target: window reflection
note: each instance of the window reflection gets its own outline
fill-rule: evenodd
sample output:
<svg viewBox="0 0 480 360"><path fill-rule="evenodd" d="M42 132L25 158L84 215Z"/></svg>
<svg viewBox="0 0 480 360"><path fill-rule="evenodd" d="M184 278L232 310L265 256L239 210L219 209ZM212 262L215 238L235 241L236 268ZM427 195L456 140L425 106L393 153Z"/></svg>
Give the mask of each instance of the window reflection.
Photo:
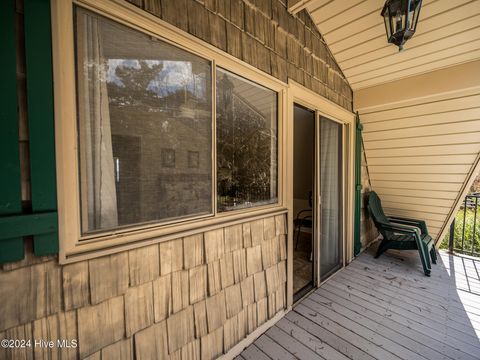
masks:
<svg viewBox="0 0 480 360"><path fill-rule="evenodd" d="M82 199L82 231L88 232L147 222L172 219L212 213L212 145L211 66L210 62L157 39L153 38L77 6L76 11L76 41L81 191ZM191 151L196 153L198 158L192 157Z"/></svg>
<svg viewBox="0 0 480 360"><path fill-rule="evenodd" d="M277 93L224 70L218 69L216 73L217 91L217 126L217 204L219 212L273 203L277 202Z"/></svg>

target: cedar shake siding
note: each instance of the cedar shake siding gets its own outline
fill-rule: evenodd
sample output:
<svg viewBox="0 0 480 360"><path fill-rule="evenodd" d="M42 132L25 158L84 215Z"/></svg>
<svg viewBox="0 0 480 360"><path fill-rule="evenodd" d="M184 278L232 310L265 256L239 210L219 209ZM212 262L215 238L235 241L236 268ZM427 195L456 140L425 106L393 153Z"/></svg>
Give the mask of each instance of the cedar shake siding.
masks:
<svg viewBox="0 0 480 360"><path fill-rule="evenodd" d="M165 359L169 358L196 359L211 359L226 352L253 331L286 307L286 230L285 215L278 215L214 230L166 242L98 258L62 266L53 258L44 258L40 263L24 266L20 263L4 265L0 275L1 292L0 337L6 339L78 340L78 348L63 349L51 348L0 349L0 359L32 358L45 360L57 355L67 359L101 358L130 359L135 352L136 359Z"/></svg>
<svg viewBox="0 0 480 360"><path fill-rule="evenodd" d="M0 265L0 339L78 340L78 347L64 348L27 347L23 349L0 349L0 359L174 359L212 359L227 352L253 331L286 308L287 214L271 215L213 226L206 231L179 238L66 265L59 265L57 256L34 257L31 241L25 240L26 256L24 260ZM288 12L284 1L274 0L243 1L239 0L130 0L134 5L177 27L284 82L291 79L348 110L352 111L352 90L308 14L304 11L295 16ZM22 26L23 12L21 1L17 1L18 34L17 69L19 107L20 149L28 148L29 141L26 129L25 72ZM22 196L25 207L29 205L30 189L28 166L22 172ZM28 154L22 150L23 164L28 164Z"/></svg>
<svg viewBox="0 0 480 360"><path fill-rule="evenodd" d="M352 90L328 48L322 36L306 11L293 15L287 11L286 0L167 0L127 0L135 5L171 24L185 31L280 80L286 82L290 79L323 96L348 110L352 110Z"/></svg>

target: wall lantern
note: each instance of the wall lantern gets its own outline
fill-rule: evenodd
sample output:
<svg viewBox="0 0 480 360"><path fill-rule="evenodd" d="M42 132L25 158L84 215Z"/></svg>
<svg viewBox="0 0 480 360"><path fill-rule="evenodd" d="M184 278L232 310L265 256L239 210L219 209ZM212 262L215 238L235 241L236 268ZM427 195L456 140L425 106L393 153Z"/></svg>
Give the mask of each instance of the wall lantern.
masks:
<svg viewBox="0 0 480 360"><path fill-rule="evenodd" d="M381 15L384 19L388 42L396 45L399 47L399 51L403 51L403 46L407 40L408 40L414 35L416 28L422 3L422 0L386 0L385 4L381 13Z"/></svg>

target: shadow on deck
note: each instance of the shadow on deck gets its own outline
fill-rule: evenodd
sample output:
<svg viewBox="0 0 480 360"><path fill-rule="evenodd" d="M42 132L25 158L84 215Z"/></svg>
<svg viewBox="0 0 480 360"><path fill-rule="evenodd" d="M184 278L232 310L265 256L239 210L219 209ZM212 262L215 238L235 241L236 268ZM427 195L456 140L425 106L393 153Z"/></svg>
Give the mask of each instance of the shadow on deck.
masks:
<svg viewBox="0 0 480 360"><path fill-rule="evenodd" d="M435 360L439 359L466 360L480 359L480 261L452 255L444 252L440 253L439 264L433 265L431 278L424 277L418 253L414 251L395 252L390 250L378 259L372 258L374 249L370 249L299 303L283 318L241 353L238 359L325 359L329 360L342 359L409 359Z"/></svg>

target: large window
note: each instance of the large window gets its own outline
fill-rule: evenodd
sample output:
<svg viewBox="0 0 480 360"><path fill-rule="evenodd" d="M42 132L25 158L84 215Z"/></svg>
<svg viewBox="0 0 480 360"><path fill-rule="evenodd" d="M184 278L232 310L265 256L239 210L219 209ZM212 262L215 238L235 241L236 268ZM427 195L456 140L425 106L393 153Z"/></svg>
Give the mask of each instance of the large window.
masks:
<svg viewBox="0 0 480 360"><path fill-rule="evenodd" d="M277 160L278 146L277 141L278 101L276 92L219 68L215 69L210 61L85 9L75 7L75 20L80 196L81 216L81 233L86 234L146 223L171 222L181 219L216 215L215 213L278 202ZM216 122L216 152L213 152L213 126ZM213 97L216 93L216 114L213 113ZM215 208L213 191L217 189L217 208ZM212 83L212 72L216 71L216 84ZM212 163L216 160L215 171Z"/></svg>
<svg viewBox="0 0 480 360"><path fill-rule="evenodd" d="M212 213L212 105L211 63L197 56L88 11L76 8L76 39L81 191L83 232L110 229L122 226Z"/></svg>
<svg viewBox="0 0 480 360"><path fill-rule="evenodd" d="M216 72L217 98L216 114L217 118L216 128L217 144L217 204L219 212L277 202L277 93L219 68Z"/></svg>

